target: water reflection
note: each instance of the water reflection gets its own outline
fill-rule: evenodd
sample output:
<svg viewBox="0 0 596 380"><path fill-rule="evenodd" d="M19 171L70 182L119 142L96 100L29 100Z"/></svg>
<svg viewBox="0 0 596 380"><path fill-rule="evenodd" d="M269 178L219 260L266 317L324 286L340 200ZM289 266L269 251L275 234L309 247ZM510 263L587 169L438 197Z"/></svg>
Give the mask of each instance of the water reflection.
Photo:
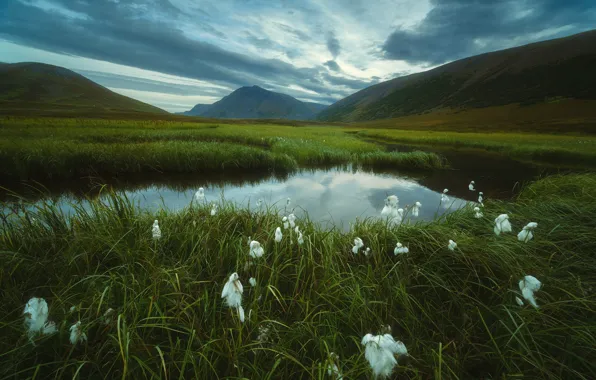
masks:
<svg viewBox="0 0 596 380"><path fill-rule="evenodd" d="M414 220L430 220L450 209L458 209L467 203L463 200L453 196L447 204L440 204L441 194L420 184L420 177L390 173L376 173L350 167L302 170L287 177L278 177L271 175L255 180L232 181L228 179L224 181L186 176L185 181L158 183L137 184L133 187L124 187L124 193L141 207L151 210L165 208L175 211L188 206L199 186L205 187L206 202L219 202L223 199L245 206L250 204L254 208L258 199L262 199L268 205L277 205L280 209L284 209L286 198L291 197L290 207L299 218L307 211L312 220L319 222L325 227L336 226L345 230L349 229L349 224L357 218L378 217L388 195L395 194L399 197L399 208L414 204L417 200L422 203L419 217ZM69 203L77 199L77 195L71 194L56 197L59 206L67 213L73 212Z"/></svg>

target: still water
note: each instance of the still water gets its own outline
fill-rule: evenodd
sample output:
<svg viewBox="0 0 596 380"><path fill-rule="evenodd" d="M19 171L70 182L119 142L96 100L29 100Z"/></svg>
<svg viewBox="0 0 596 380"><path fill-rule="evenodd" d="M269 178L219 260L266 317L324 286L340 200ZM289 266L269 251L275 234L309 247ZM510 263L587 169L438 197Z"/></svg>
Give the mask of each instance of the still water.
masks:
<svg viewBox="0 0 596 380"><path fill-rule="evenodd" d="M421 172L383 171L353 167L349 165L340 167L303 169L289 175L276 175L269 173L233 173L227 172L209 176L194 174L142 177L128 176L90 179L41 185L29 183L6 186L27 200L27 204L31 207L41 200L51 200L67 213L73 212L73 203L82 202L84 207L86 199L98 196L101 183L123 193L141 207L156 212L161 209L176 211L189 205L199 187L205 188L206 202L232 202L242 207L256 208L257 200L262 199L266 206L275 206L286 214L292 211L299 217L307 213L312 220L326 227L335 226L346 231L356 218L379 217L386 197L394 194L399 197L399 207L404 208L418 201L422 203L419 216L411 221L430 220L477 200L478 193L468 190L469 181L474 180L478 191L483 191L485 199L509 199L526 183L545 173L543 169L511 160L501 156L476 155L463 152L447 156L452 169ZM2 215L10 214L12 196L6 192L0 192L0 201L6 202L0 208ZM449 188L449 202L441 202L441 194L444 188ZM285 207L287 198L292 199L289 208Z"/></svg>

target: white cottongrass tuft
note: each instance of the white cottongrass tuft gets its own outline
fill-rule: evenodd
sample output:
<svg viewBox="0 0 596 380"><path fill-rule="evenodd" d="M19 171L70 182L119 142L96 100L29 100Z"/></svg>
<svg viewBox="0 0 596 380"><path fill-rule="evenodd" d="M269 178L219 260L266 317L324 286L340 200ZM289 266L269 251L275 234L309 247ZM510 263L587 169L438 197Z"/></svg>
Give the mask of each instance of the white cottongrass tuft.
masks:
<svg viewBox="0 0 596 380"><path fill-rule="evenodd" d="M304 243L304 239L302 234L299 230L298 235L297 241L299 245L303 245Z"/></svg>
<svg viewBox="0 0 596 380"><path fill-rule="evenodd" d="M280 227L277 227L275 231L275 242L280 243L283 237L283 235Z"/></svg>
<svg viewBox="0 0 596 380"><path fill-rule="evenodd" d="M253 277L252 276L249 280L249 284L253 287L256 287L257 283L256 279Z"/></svg>
<svg viewBox="0 0 596 380"><path fill-rule="evenodd" d="M451 240L449 240L448 246L447 248L452 251L454 251L457 247L457 243L455 241Z"/></svg>
<svg viewBox="0 0 596 380"><path fill-rule="evenodd" d="M231 274L222 291L221 298L225 298L226 305L231 308L236 308L238 312L239 318L242 323L244 322L244 310L242 307L242 299L243 287L236 272Z"/></svg>
<svg viewBox="0 0 596 380"><path fill-rule="evenodd" d="M262 248L260 243L257 241L251 241L250 244L250 249L249 253L250 257L254 258L258 258L262 257L264 253L264 249Z"/></svg>
<svg viewBox="0 0 596 380"><path fill-rule="evenodd" d="M398 241L394 250L394 255L409 253L409 248L407 247L405 247L399 242Z"/></svg>
<svg viewBox="0 0 596 380"><path fill-rule="evenodd" d="M294 228L296 227L295 223L296 217L292 212L291 214L289 214L287 218L289 223L290 228Z"/></svg>
<svg viewBox="0 0 596 380"><path fill-rule="evenodd" d="M294 230L296 234L299 234L300 233L300 229L298 225L297 224Z"/></svg>
<svg viewBox="0 0 596 380"><path fill-rule="evenodd" d="M421 202L416 201L412 209L412 214L414 217L418 217L419 215L419 211L422 206Z"/></svg>
<svg viewBox="0 0 596 380"><path fill-rule="evenodd" d="M30 341L37 335L40 334L47 335L55 333L57 331L55 323L48 320L49 313L48 306L45 300L42 298L32 297L27 303L23 311L24 317L24 321Z"/></svg>
<svg viewBox="0 0 596 380"><path fill-rule="evenodd" d="M213 204L210 213L211 216L215 216L217 212L217 205L215 204Z"/></svg>
<svg viewBox="0 0 596 380"><path fill-rule="evenodd" d="M374 336L371 334L366 334L363 338L361 344L365 346L365 357L368 361L374 373L375 377L386 377L390 376L397 362L394 354L403 355L408 355L406 347L401 341L395 341L393 337L389 334Z"/></svg>
<svg viewBox="0 0 596 380"><path fill-rule="evenodd" d="M332 352L329 355L329 362L327 367L327 371L328 375L329 376L337 380L343 380L343 376L340 371L338 367L339 361L339 356Z"/></svg>
<svg viewBox="0 0 596 380"><path fill-rule="evenodd" d="M510 232L512 231L512 227L509 221L509 218L507 214L501 214L495 219L495 223L494 232L498 237L502 232Z"/></svg>
<svg viewBox="0 0 596 380"><path fill-rule="evenodd" d="M516 295L515 299L517 303L519 306L523 306L524 304L524 302L517 296Z"/></svg>
<svg viewBox="0 0 596 380"><path fill-rule="evenodd" d="M201 186L195 194L195 201L199 202L203 202L205 199L204 187L203 189Z"/></svg>
<svg viewBox="0 0 596 380"><path fill-rule="evenodd" d="M475 214L475 218L478 218L479 219L483 217L483 213L481 212L479 207L474 207Z"/></svg>
<svg viewBox="0 0 596 380"><path fill-rule="evenodd" d="M87 340L87 338L86 334L82 332L82 328L81 323L82 322L78 321L70 327L70 340L71 344L75 345L80 342L83 342Z"/></svg>
<svg viewBox="0 0 596 380"><path fill-rule="evenodd" d="M354 245L352 249L352 251L354 254L358 254L358 252L364 245L364 244L361 238L357 237L354 240Z"/></svg>
<svg viewBox="0 0 596 380"><path fill-rule="evenodd" d="M531 222L529 223L523 227L522 231L519 232L517 236L519 241L526 242L528 242L533 239L533 230L539 225L535 222Z"/></svg>
<svg viewBox="0 0 596 380"><path fill-rule="evenodd" d="M367 247L364 252L364 255L367 256L371 253L371 251L370 247Z"/></svg>
<svg viewBox="0 0 596 380"><path fill-rule="evenodd" d="M261 199L259 199L256 204L257 207L260 208L261 208L262 204L263 204L263 200Z"/></svg>
<svg viewBox="0 0 596 380"><path fill-rule="evenodd" d="M526 275L523 279L519 281L519 287L522 293L523 298L530 303L533 307L538 308L538 306L534 297L534 293L538 291L541 288L542 284L539 280L534 277L530 275Z"/></svg>
<svg viewBox="0 0 596 380"><path fill-rule="evenodd" d="M441 202L444 203L449 201L449 197L445 194L447 194L449 190L446 187L443 191L443 193L441 195Z"/></svg>
<svg viewBox="0 0 596 380"><path fill-rule="evenodd" d="M474 191L476 190L475 187L475 181L471 181L468 187L470 191Z"/></svg>
<svg viewBox="0 0 596 380"><path fill-rule="evenodd" d="M152 229L152 235L153 239L157 240L161 238L162 235L161 232L158 222L158 220L156 219L153 224Z"/></svg>
<svg viewBox="0 0 596 380"><path fill-rule="evenodd" d="M479 192L478 200L479 201L477 202L482 204L484 199L483 196L483 192Z"/></svg>
<svg viewBox="0 0 596 380"><path fill-rule="evenodd" d="M113 317L114 312L115 313L114 309L110 308L108 308L104 314L103 317L103 322L105 325L109 325L112 321Z"/></svg>
<svg viewBox="0 0 596 380"><path fill-rule="evenodd" d="M284 216L282 219L283 224L283 228L286 229L290 228L289 227L289 225L288 218Z"/></svg>

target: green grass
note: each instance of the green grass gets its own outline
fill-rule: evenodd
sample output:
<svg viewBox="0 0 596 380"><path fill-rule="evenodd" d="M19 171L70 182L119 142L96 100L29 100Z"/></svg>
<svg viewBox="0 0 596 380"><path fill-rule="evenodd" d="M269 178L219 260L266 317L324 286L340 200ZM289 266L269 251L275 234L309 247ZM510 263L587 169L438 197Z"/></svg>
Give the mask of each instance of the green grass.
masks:
<svg viewBox="0 0 596 380"><path fill-rule="evenodd" d="M596 165L596 138L592 136L519 133L475 133L420 131L385 129L367 129L358 131L357 135L369 139L374 139L385 142L396 142L400 143L427 146L436 146L479 149L498 153L521 160L564 166L577 166L592 167Z"/></svg>
<svg viewBox="0 0 596 380"><path fill-rule="evenodd" d="M362 161L374 166L377 162L387 166L387 157L391 157L391 163L396 167L428 169L444 167L443 162L433 153L404 154L396 153L387 154L381 146L363 141L339 128L305 127L259 124L251 125L205 124L186 122L83 119L19 118L0 118L0 174L6 178L21 179L69 179L88 175L105 174L111 175L152 172L165 173L204 173L224 170L244 170L288 172L295 170L300 165L322 165L356 163Z"/></svg>
<svg viewBox="0 0 596 380"><path fill-rule="evenodd" d="M0 231L0 336L0 365L2 378L252 378L324 379L328 352L338 353L344 378L372 378L359 341L365 333L377 333L381 325L391 324L394 336L405 343L410 354L394 372L395 378L436 379L524 378L529 379L595 379L596 312L596 174L549 177L526 187L515 202L487 202L484 219L474 219L472 209L463 209L428 224L404 225L394 229L372 219L357 221L351 233L322 229L308 220L298 220L307 242L302 246L290 243L288 234L278 246L273 242L273 231L281 222L276 209L252 212L227 204L212 218L207 207L188 208L178 212L160 211L153 215L138 209L121 195L109 194L107 205L95 201L69 218L49 203L21 216L4 216ZM21 318L24 305L31 296L44 297L50 305L50 319L58 323L59 333L28 343ZM243 303L248 320L242 325L219 297L228 275L237 270L244 285ZM508 213L516 232L531 220L539 223L534 240L524 245L512 233L497 237L492 233L492 220L500 213ZM516 306L517 281L528 273L543 281L543 289L536 294L540 309ZM74 348L68 341L68 327L79 319L90 341ZM253 266L248 266L248 235L264 244L266 255ZM373 252L369 258L351 253L351 241L358 235ZM398 240L410 247L410 254L397 258L391 253ZM151 240L151 223L158 217L163 235L158 242ZM259 326L271 326L269 342L257 342ZM118 313L109 325L103 324L101 315L110 307ZM445 249L450 238L459 244L455 253ZM249 277L257 278L257 288L248 285Z"/></svg>

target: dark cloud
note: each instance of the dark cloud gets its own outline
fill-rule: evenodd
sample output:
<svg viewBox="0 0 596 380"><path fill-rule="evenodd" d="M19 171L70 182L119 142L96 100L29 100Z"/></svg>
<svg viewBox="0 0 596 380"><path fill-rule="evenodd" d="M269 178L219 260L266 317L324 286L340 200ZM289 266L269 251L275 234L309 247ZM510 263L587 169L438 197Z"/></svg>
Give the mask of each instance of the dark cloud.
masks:
<svg viewBox="0 0 596 380"><path fill-rule="evenodd" d="M232 87L263 84L268 82L293 83L315 92L325 99L338 95L320 82L312 82L312 78L318 78L323 66L312 68L299 68L277 59L254 58L228 51L214 45L193 39L176 28L176 22L166 22L155 17L148 19L140 16L139 6L149 8L160 16L168 15L168 20L183 20L186 16L166 0L138 0L133 7L129 3L53 0L54 4L86 16L82 18L71 18L59 12L45 10L16 1L10 2L5 12L0 14L0 36L10 41L52 52L86 57L179 76L210 81ZM270 47L275 42L249 34L253 43L264 48ZM349 95L351 90L342 89L342 94ZM150 86L146 83L137 86Z"/></svg>
<svg viewBox="0 0 596 380"><path fill-rule="evenodd" d="M339 65L333 60L331 60L324 63L324 65L328 67L330 70L338 72L342 70L341 69Z"/></svg>
<svg viewBox="0 0 596 380"><path fill-rule="evenodd" d="M326 80L331 83L335 86L344 86L353 89L359 90L374 84L369 81L365 81L356 79L352 79L331 75L327 73L321 75Z"/></svg>
<svg viewBox="0 0 596 380"><path fill-rule="evenodd" d="M254 45L255 46L261 49L268 49L270 50L277 49L281 48L278 43L277 43L266 37L258 37L249 31L245 31L247 41Z"/></svg>
<svg viewBox="0 0 596 380"><path fill-rule="evenodd" d="M338 40L333 32L329 32L327 38L327 47L329 51L332 54L334 61L340 53L341 48L339 40Z"/></svg>
<svg viewBox="0 0 596 380"><path fill-rule="evenodd" d="M540 32L560 28L559 32L543 38L552 38L592 29L596 20L596 1L592 0L496 0L492 1L464 0L432 0L433 7L422 22L412 30L398 29L391 34L382 46L385 58L406 61L413 64L427 64L434 65L468 56L511 46L511 42L516 40L518 44L533 42L542 38L532 36Z"/></svg>

